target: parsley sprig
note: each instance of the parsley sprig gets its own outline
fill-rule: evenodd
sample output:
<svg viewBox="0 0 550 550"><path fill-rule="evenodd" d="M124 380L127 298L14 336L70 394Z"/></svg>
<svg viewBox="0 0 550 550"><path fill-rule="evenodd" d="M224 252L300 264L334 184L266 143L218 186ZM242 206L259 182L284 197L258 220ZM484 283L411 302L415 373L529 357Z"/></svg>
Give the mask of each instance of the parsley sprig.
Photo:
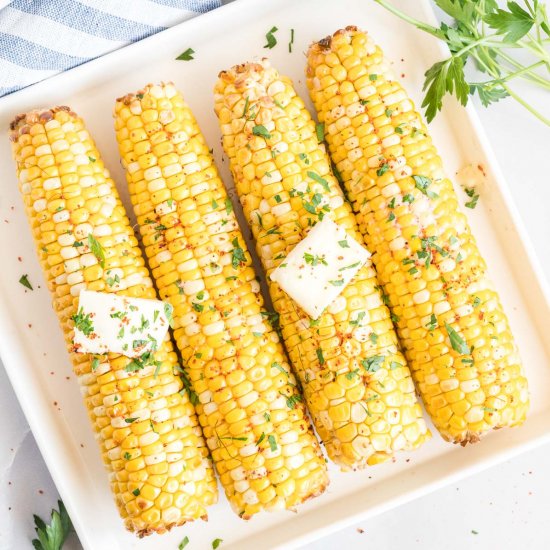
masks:
<svg viewBox="0 0 550 550"><path fill-rule="evenodd" d="M33 547L37 550L60 550L67 536L72 528L72 524L63 502L58 500L59 511L53 509L51 513L51 522L48 526L39 516L34 515L35 528L38 538L32 540Z"/></svg>
<svg viewBox="0 0 550 550"><path fill-rule="evenodd" d="M510 96L545 124L550 126L550 118L541 113L511 88L510 82L517 78L525 79L545 89L550 91L550 52L547 48L550 38L550 24L546 11L545 3L539 0L508 1L505 7L499 7L496 0L434 0L436 5L454 20L451 26L443 22L436 27L415 19L400 10L386 0L374 0L397 16L421 30L442 40L448 45L451 56L434 64L425 74L424 89L426 93L422 105L426 110L426 119L430 122L442 107L443 97L448 93L455 96L465 106L470 96L477 94L484 107ZM481 73L488 75L488 79L474 82L466 80L465 69L470 61Z"/></svg>

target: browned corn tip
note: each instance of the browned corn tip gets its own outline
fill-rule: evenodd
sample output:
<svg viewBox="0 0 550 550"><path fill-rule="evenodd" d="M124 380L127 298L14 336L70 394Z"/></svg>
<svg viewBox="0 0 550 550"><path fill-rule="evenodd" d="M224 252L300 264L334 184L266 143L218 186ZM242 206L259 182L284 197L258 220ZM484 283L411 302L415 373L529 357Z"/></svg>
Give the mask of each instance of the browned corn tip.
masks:
<svg viewBox="0 0 550 550"><path fill-rule="evenodd" d="M218 75L218 77L226 82L230 82L234 80L237 80L239 75L248 74L251 72L259 72L263 70L265 66L261 63L269 60L265 57L261 59L261 62L249 61L244 62L240 64L236 64L229 69L221 71Z"/></svg>
<svg viewBox="0 0 550 550"><path fill-rule="evenodd" d="M157 84L151 83L147 83L143 88L138 90L135 92L130 92L116 99L116 102L121 102L126 105L128 105L135 99L142 99L138 96L142 96L149 92L152 87ZM161 81L158 85L162 87L169 85L174 85L174 81Z"/></svg>
<svg viewBox="0 0 550 550"><path fill-rule="evenodd" d="M53 119L56 112L63 111L67 111L73 116L78 116L71 109L69 106L63 106L35 109L25 113L17 114L9 126L10 131L9 136L10 141L14 142L22 135L30 132L30 126L38 122L45 123Z"/></svg>
<svg viewBox="0 0 550 550"><path fill-rule="evenodd" d="M357 26L350 25L338 30L331 35L329 35L322 39L318 41L311 44L310 49L313 49L317 47L323 51L330 50L332 45L332 39L338 36L345 34L349 34L358 32L359 30Z"/></svg>

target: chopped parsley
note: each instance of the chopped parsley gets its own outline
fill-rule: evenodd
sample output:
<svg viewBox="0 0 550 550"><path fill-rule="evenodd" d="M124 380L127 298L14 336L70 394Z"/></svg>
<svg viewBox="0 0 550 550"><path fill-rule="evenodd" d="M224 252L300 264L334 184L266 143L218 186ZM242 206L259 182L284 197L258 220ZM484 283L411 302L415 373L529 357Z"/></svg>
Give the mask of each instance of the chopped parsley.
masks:
<svg viewBox="0 0 550 550"><path fill-rule="evenodd" d="M429 187L432 183L431 179L425 176L419 175L413 175L413 179L415 183L415 187L419 190L430 199L438 198L437 194L429 189Z"/></svg>
<svg viewBox="0 0 550 550"><path fill-rule="evenodd" d="M445 323L445 327L451 343L452 347L457 353L465 355L470 353L470 349L466 343L463 339L453 327L447 323Z"/></svg>
<svg viewBox="0 0 550 550"><path fill-rule="evenodd" d="M338 271L343 271L348 269L352 269L360 265L361 262L356 262L354 263L349 265L341 268L340 267Z"/></svg>
<svg viewBox="0 0 550 550"><path fill-rule="evenodd" d="M316 353L319 363L321 366L325 364L325 361L322 350L321 348L317 348L316 351Z"/></svg>
<svg viewBox="0 0 550 550"><path fill-rule="evenodd" d="M344 280L342 279L339 279L335 280L329 280L329 283L334 286L343 286L344 282Z"/></svg>
<svg viewBox="0 0 550 550"><path fill-rule="evenodd" d="M136 489L132 491L132 494L137 497L138 496L140 495L140 490L141 489L137 488Z"/></svg>
<svg viewBox="0 0 550 550"><path fill-rule="evenodd" d="M172 305L168 303L164 303L164 312L167 319L171 328L174 328L173 311L173 307Z"/></svg>
<svg viewBox="0 0 550 550"><path fill-rule="evenodd" d="M325 139L325 127L324 123L317 123L315 128L317 137L318 143L322 143Z"/></svg>
<svg viewBox="0 0 550 550"><path fill-rule="evenodd" d="M436 317L434 313L432 313L430 319L429 323L426 326L430 332L433 332L438 325L438 322Z"/></svg>
<svg viewBox="0 0 550 550"><path fill-rule="evenodd" d="M236 269L240 266L246 262L246 259L244 251L239 244L238 237L236 237L232 240L233 248L231 255L232 268Z"/></svg>
<svg viewBox="0 0 550 550"><path fill-rule="evenodd" d="M230 214L233 210L233 206L231 201L227 196L224 202L224 203L227 215L228 214Z"/></svg>
<svg viewBox="0 0 550 550"><path fill-rule="evenodd" d="M91 362L91 367L92 371L94 371L99 367L100 363L100 359L96 357L94 357Z"/></svg>
<svg viewBox="0 0 550 550"><path fill-rule="evenodd" d="M300 394L294 394L287 398L286 401L287 407L290 409L295 409L297 404L301 402L302 402L302 398Z"/></svg>
<svg viewBox="0 0 550 550"><path fill-rule="evenodd" d="M189 544L189 540L188 536L185 536L182 540L178 546L178 550L184 550L187 545Z"/></svg>
<svg viewBox="0 0 550 550"><path fill-rule="evenodd" d="M384 175L389 169L389 164L386 162L385 162L377 169L376 174L379 177Z"/></svg>
<svg viewBox="0 0 550 550"><path fill-rule="evenodd" d="M307 265L308 264L314 266L320 265L324 265L327 266L328 264L326 260L324 254L323 256L313 255L309 253L305 252L307 253L304 253L304 259Z"/></svg>
<svg viewBox="0 0 550 550"><path fill-rule="evenodd" d="M290 30L290 40L288 45L289 53L292 53L292 46L294 42L294 30L292 27Z"/></svg>
<svg viewBox="0 0 550 550"><path fill-rule="evenodd" d="M371 373L375 373L380 369L382 364L384 360L384 356L380 355L376 355L368 358L362 359L360 362L362 366L367 372Z"/></svg>
<svg viewBox="0 0 550 550"><path fill-rule="evenodd" d="M308 177L321 184L325 191L330 192L330 190L328 182L323 178L314 172L308 170L307 175Z"/></svg>
<svg viewBox="0 0 550 550"><path fill-rule="evenodd" d="M29 289L30 289L32 292L33 288L31 284L28 279L28 275L26 274L25 274L20 277L19 282L20 284Z"/></svg>
<svg viewBox="0 0 550 550"><path fill-rule="evenodd" d="M194 59L193 55L195 52L192 48L188 48L182 53L178 56L177 55L176 60L178 60L189 61Z"/></svg>
<svg viewBox="0 0 550 550"><path fill-rule="evenodd" d="M253 135L263 137L266 139L268 139L272 137L271 135L265 127L266 126L260 125L255 125L252 130Z"/></svg>
<svg viewBox="0 0 550 550"><path fill-rule="evenodd" d="M378 77L378 75L376 74L370 74L369 76L369 80L372 82L376 81Z"/></svg>
<svg viewBox="0 0 550 550"><path fill-rule="evenodd" d="M479 195L480 194L476 193L475 188L471 187L473 188L464 188L464 190L466 194L470 199L470 201L466 202L465 205L467 208L474 209L476 206L479 199Z"/></svg>
<svg viewBox="0 0 550 550"><path fill-rule="evenodd" d="M90 233L87 238L89 247L91 252L95 256L99 263L102 268L104 267L105 263L105 254L102 246L98 240Z"/></svg>
<svg viewBox="0 0 550 550"><path fill-rule="evenodd" d="M120 279L118 275L113 276L115 277L108 277L106 280L107 285L112 287L115 284L120 283Z"/></svg>
<svg viewBox="0 0 550 550"><path fill-rule="evenodd" d="M81 331L85 336L89 336L94 330L93 324L91 318L91 314L84 314L83 308L81 307L76 314L71 317L75 324L75 328Z"/></svg>
<svg viewBox="0 0 550 550"><path fill-rule="evenodd" d="M348 241L344 239L345 240L342 240L338 241L338 245L343 248L350 248L349 245Z"/></svg>
<svg viewBox="0 0 550 550"><path fill-rule="evenodd" d="M275 438L273 435L269 435L268 438L267 438L270 445L270 448L272 452L276 451L277 449L277 443Z"/></svg>
<svg viewBox="0 0 550 550"><path fill-rule="evenodd" d="M274 26L266 33L265 37L267 42L264 46L264 48L272 49L277 44L277 40L275 36L274 37L274 33L278 31L278 27Z"/></svg>
<svg viewBox="0 0 550 550"><path fill-rule="evenodd" d="M136 421L137 419L138 421L138 417L134 417L132 418L127 418L125 419L125 423L130 424Z"/></svg>
<svg viewBox="0 0 550 550"><path fill-rule="evenodd" d="M355 369L351 371L350 371L345 374L345 378L348 380L351 380L356 376L360 377L359 373L359 369Z"/></svg>

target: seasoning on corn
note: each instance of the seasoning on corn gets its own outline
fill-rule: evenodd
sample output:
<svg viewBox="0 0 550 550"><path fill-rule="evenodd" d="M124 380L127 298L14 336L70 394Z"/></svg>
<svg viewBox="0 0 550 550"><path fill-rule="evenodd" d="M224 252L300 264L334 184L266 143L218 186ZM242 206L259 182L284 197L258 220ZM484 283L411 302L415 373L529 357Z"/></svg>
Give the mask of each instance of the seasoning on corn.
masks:
<svg viewBox="0 0 550 550"><path fill-rule="evenodd" d="M176 343L183 357L186 370L198 397L197 411L210 449L228 499L236 513L246 519L263 510L291 508L323 492L328 482L326 466L277 334L270 326L263 310L263 302L250 258L231 205L210 153L191 110L172 84L147 85L138 94L130 94L118 100L115 109L115 128L132 201L153 275L162 297L173 305Z"/></svg>
<svg viewBox="0 0 550 550"><path fill-rule="evenodd" d="M309 410L330 457L344 469L361 467L385 460L398 450L416 448L429 437L414 390L409 370L399 349L388 311L379 292L372 264L369 260L324 314L316 322L300 310L276 282L270 281L269 288L275 309L279 313L283 336L293 365L300 378ZM228 156L244 212L256 239L258 254L269 277L313 226L326 215L345 228L352 237L360 239L352 213L331 173L328 157L317 139L315 125L288 78L282 76L265 60L260 63L247 63L221 73L215 89L215 106L223 136L223 145Z"/></svg>
<svg viewBox="0 0 550 550"><path fill-rule="evenodd" d="M139 360L112 353L95 357L76 353L73 348L74 323L81 322L77 309L79 293L85 289L114 293L131 297L155 298L155 293L135 237L114 185L82 120L66 106L47 110L33 111L17 117L12 123L10 136L22 195L41 263L71 358L110 478L117 505L128 529L142 536L155 532L162 533L189 520L206 517L206 507L217 500L217 490L213 471L195 412L176 372L179 367L170 340L166 338L157 351ZM107 281L115 276L118 280L116 287Z"/></svg>
<svg viewBox="0 0 550 550"><path fill-rule="evenodd" d="M325 125L326 137L333 162L341 176L390 305L405 351L426 406L436 426L446 440L464 444L477 441L489 429L520 424L525 418L528 407L527 383L507 320L497 294L487 276L485 263L479 252L464 215L458 209L458 200L450 180L445 177L440 159L423 122L401 85L391 76L381 51L367 34L354 27L347 27L311 46L308 53L307 84L320 121Z"/></svg>

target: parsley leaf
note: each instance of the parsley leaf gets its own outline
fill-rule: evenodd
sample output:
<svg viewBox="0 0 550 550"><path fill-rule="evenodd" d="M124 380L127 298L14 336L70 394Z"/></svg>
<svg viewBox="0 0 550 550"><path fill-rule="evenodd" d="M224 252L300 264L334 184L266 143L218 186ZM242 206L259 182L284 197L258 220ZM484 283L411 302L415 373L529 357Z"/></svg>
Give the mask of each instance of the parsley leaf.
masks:
<svg viewBox="0 0 550 550"><path fill-rule="evenodd" d="M504 35L504 42L514 43L518 41L530 31L535 21L530 13L526 12L516 1L507 1L508 11L498 8L495 13L491 13L485 16L484 20L491 28Z"/></svg>
<svg viewBox="0 0 550 550"><path fill-rule="evenodd" d="M445 327L450 340L452 349L460 354L465 355L470 353L470 349L466 343L460 335L452 326L445 322Z"/></svg>
<svg viewBox="0 0 550 550"><path fill-rule="evenodd" d="M271 138L271 135L265 127L266 126L260 125L255 125L252 130L253 135L263 137L267 139Z"/></svg>
<svg viewBox="0 0 550 550"><path fill-rule="evenodd" d="M321 184L325 191L330 192L329 184L328 184L327 180L326 180L314 172L308 170L307 175L308 177Z"/></svg>
<svg viewBox="0 0 550 550"><path fill-rule="evenodd" d="M19 280L19 283L25 287L31 290L31 291L34 290L31 284L28 279L28 275L26 274L25 274L21 276Z"/></svg>
<svg viewBox="0 0 550 550"><path fill-rule="evenodd" d="M51 522L48 526L38 515L33 515L34 518L35 528L38 538L32 540L33 547L37 550L60 550L73 527L70 518L62 501L58 500L59 511L53 509L51 513Z"/></svg>
<svg viewBox="0 0 550 550"><path fill-rule="evenodd" d="M188 48L182 53L178 56L177 55L176 60L180 60L187 61L192 60L194 59L193 55L195 52L192 48Z"/></svg>
<svg viewBox="0 0 550 550"><path fill-rule="evenodd" d="M278 31L278 28L274 25L265 35L267 43L264 46L264 48L272 49L277 43L277 39L274 35L274 33Z"/></svg>
<svg viewBox="0 0 550 550"><path fill-rule="evenodd" d="M428 188L432 183L431 179L425 176L419 175L412 175L413 179L415 183L415 187L419 190L430 199L433 199L439 196Z"/></svg>
<svg viewBox="0 0 550 550"><path fill-rule="evenodd" d="M98 240L90 233L87 238L89 247L91 252L95 256L99 263L102 268L105 266L105 255L104 250L102 246Z"/></svg>

